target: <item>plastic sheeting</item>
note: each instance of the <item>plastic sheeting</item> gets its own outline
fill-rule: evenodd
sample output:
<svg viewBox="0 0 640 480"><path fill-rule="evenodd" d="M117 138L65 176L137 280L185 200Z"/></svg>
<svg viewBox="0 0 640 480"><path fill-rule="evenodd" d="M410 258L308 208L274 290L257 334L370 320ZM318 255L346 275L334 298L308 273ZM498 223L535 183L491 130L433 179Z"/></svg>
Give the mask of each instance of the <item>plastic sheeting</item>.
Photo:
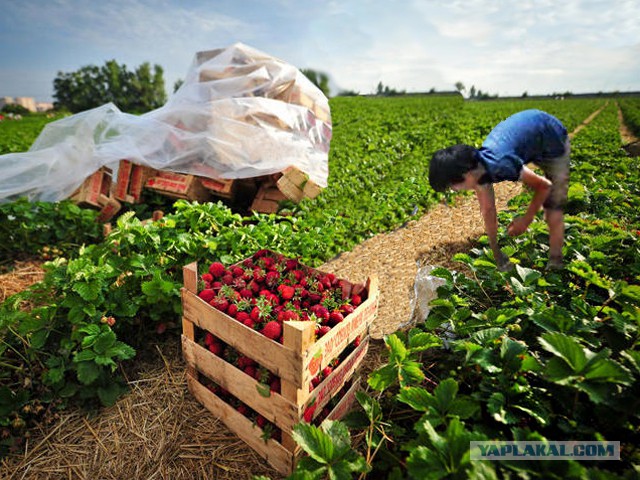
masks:
<svg viewBox="0 0 640 480"><path fill-rule="evenodd" d="M26 196L29 200L56 201L69 197L87 177L104 165L116 171L121 159L158 169L213 178L246 178L277 173L292 165L307 173L312 181L323 187L327 186L329 149L332 130L328 101L321 91L296 68L282 61L241 43L226 48L197 53L182 86L163 107L140 116L124 113L111 103L47 124L28 152L0 155L0 203Z"/></svg>

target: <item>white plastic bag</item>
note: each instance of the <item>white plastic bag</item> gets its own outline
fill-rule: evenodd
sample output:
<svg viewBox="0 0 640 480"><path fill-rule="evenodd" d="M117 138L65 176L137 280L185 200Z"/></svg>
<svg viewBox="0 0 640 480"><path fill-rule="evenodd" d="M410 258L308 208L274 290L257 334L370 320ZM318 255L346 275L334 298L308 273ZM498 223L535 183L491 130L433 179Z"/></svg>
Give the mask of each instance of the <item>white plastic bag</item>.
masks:
<svg viewBox="0 0 640 480"><path fill-rule="evenodd" d="M182 86L163 107L140 116L124 113L111 103L48 124L28 152L0 155L0 202L9 201L25 196L31 200L55 201L67 198L90 175L104 165L116 172L121 159L158 169L215 178L246 178L276 173L295 165L321 187L327 186L328 170L328 154L332 132L328 100L318 88L293 66L239 42L227 48L197 53Z"/></svg>
<svg viewBox="0 0 640 480"><path fill-rule="evenodd" d="M433 300L437 298L437 289L447 282L442 278L431 275L431 271L436 267L428 265L419 268L416 274L414 285L414 294L410 302L411 314L409 320L401 324L398 328L402 328L419 323L423 323L429 315L430 309L429 303Z"/></svg>

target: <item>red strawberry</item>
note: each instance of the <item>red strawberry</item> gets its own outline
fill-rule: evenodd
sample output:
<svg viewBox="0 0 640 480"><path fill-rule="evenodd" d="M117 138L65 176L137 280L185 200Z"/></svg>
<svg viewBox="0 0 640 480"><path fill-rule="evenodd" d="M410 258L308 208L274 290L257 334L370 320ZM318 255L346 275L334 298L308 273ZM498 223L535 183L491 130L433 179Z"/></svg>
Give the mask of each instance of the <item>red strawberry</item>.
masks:
<svg viewBox="0 0 640 480"><path fill-rule="evenodd" d="M244 270L242 267L238 266L235 266L231 268L231 273L233 276L234 277L242 277L244 274Z"/></svg>
<svg viewBox="0 0 640 480"><path fill-rule="evenodd" d="M322 298L319 294L310 292L308 298L309 302L312 304L316 304L320 302Z"/></svg>
<svg viewBox="0 0 640 480"><path fill-rule="evenodd" d="M272 339L277 341L280 337L282 333L282 328L280 324L276 321L270 321L264 326L261 332L264 335L268 338Z"/></svg>
<svg viewBox="0 0 640 480"><path fill-rule="evenodd" d="M238 306L235 304L233 303L229 305L226 312L229 316L231 316L235 318L237 313L238 313Z"/></svg>
<svg viewBox="0 0 640 480"><path fill-rule="evenodd" d="M215 262L211 264L209 268L209 272L213 277L218 278L222 277L226 272L226 269L222 263L218 262Z"/></svg>
<svg viewBox="0 0 640 480"><path fill-rule="evenodd" d="M248 357L244 356L240 356L237 361L237 365L242 369L243 369L248 366L255 366L255 362L251 359Z"/></svg>
<svg viewBox="0 0 640 480"><path fill-rule="evenodd" d="M283 313L282 321L296 321L300 320L298 313L292 310L284 310Z"/></svg>
<svg viewBox="0 0 640 480"><path fill-rule="evenodd" d="M216 340L217 340L215 336L209 332L208 331L205 335L205 337L204 342L206 346L208 346L216 342Z"/></svg>
<svg viewBox="0 0 640 480"><path fill-rule="evenodd" d="M345 316L351 314L356 309L350 304L342 304L344 305L340 306L340 310L343 314Z"/></svg>
<svg viewBox="0 0 640 480"><path fill-rule="evenodd" d="M215 342L208 346L209 351L218 356L222 356L223 350L223 345L219 342Z"/></svg>
<svg viewBox="0 0 640 480"><path fill-rule="evenodd" d="M361 340L360 336L357 336L354 341L353 343L356 348L360 345L361 341Z"/></svg>
<svg viewBox="0 0 640 480"><path fill-rule="evenodd" d="M253 293L252 290L245 288L243 289L241 289L239 293L242 298L249 299L253 297Z"/></svg>
<svg viewBox="0 0 640 480"><path fill-rule="evenodd" d="M227 273L222 276L221 280L224 285L232 285L234 281L234 276L229 273Z"/></svg>
<svg viewBox="0 0 640 480"><path fill-rule="evenodd" d="M292 299L295 293L295 288L293 287L282 284L280 285L279 285L277 289L280 294L280 295L284 300L288 300Z"/></svg>
<svg viewBox="0 0 640 480"><path fill-rule="evenodd" d="M256 423L260 428L264 428L266 426L267 422L266 417L265 419L262 415L258 415L256 418Z"/></svg>
<svg viewBox="0 0 640 480"><path fill-rule="evenodd" d="M198 293L198 296L208 303L214 298L216 294L215 293L213 289L205 289Z"/></svg>
<svg viewBox="0 0 640 480"><path fill-rule="evenodd" d="M358 306L361 304L362 300L361 301L361 296L357 294L353 294L351 298L351 304L357 307Z"/></svg>
<svg viewBox="0 0 640 480"><path fill-rule="evenodd" d="M211 283L213 281L213 277L210 273L206 273L201 276L201 278L202 280L207 283Z"/></svg>
<svg viewBox="0 0 640 480"><path fill-rule="evenodd" d="M211 289L215 290L219 290L223 285L220 281L213 281L211 285Z"/></svg>
<svg viewBox="0 0 640 480"><path fill-rule="evenodd" d="M248 283L247 288L248 288L252 291L254 295L258 293L259 292L261 288L259 283L257 281L253 280Z"/></svg>
<svg viewBox="0 0 640 480"><path fill-rule="evenodd" d="M273 287L278 284L280 278L280 274L276 271L268 271L266 275L265 276L265 283L271 287Z"/></svg>
<svg viewBox="0 0 640 480"><path fill-rule="evenodd" d="M248 258L242 261L243 265L247 268L252 268L254 267L254 263L252 259L250 258Z"/></svg>
<svg viewBox="0 0 640 480"><path fill-rule="evenodd" d="M329 321L332 325L336 325L340 323L344 320L343 314L336 310L335 310L331 312L329 317Z"/></svg>
<svg viewBox="0 0 640 480"><path fill-rule="evenodd" d="M322 305L318 304L313 306L312 306L310 310L321 322L325 322L329 320L330 314L327 308Z"/></svg>
<svg viewBox="0 0 640 480"><path fill-rule="evenodd" d="M252 365L248 365L250 366L247 366L243 369L244 373L248 375L253 378L255 378L257 371L256 367Z"/></svg>
<svg viewBox="0 0 640 480"><path fill-rule="evenodd" d="M316 334L319 338L327 334L332 329L327 325L320 325L316 330Z"/></svg>
<svg viewBox="0 0 640 480"><path fill-rule="evenodd" d="M322 375L325 377L329 376L333 371L333 370L329 365L322 370Z"/></svg>
<svg viewBox="0 0 640 480"><path fill-rule="evenodd" d="M281 387L280 379L278 377L270 382L270 391L277 393L280 393Z"/></svg>
<svg viewBox="0 0 640 480"><path fill-rule="evenodd" d="M260 283L265 281L265 275L264 270L259 267L256 267L253 271L253 277L255 281Z"/></svg>
<svg viewBox="0 0 640 480"><path fill-rule="evenodd" d="M285 262L285 267L287 271L293 270L297 268L299 264L299 263L297 259L287 259Z"/></svg>
<svg viewBox="0 0 640 480"><path fill-rule="evenodd" d="M246 326L253 329L255 328L255 324L254 320L250 317L246 319L242 322L242 323Z"/></svg>
<svg viewBox="0 0 640 480"><path fill-rule="evenodd" d="M303 415L303 418L305 422L309 423L313 420L313 416L315 412L316 407L315 404L306 408Z"/></svg>
<svg viewBox="0 0 640 480"><path fill-rule="evenodd" d="M311 384L314 388L318 386L321 383L321 379L319 375L317 375L311 379Z"/></svg>
<svg viewBox="0 0 640 480"><path fill-rule="evenodd" d="M236 314L236 318L239 322L243 323L245 320L250 319L250 315L246 312L240 311Z"/></svg>
<svg viewBox="0 0 640 480"><path fill-rule="evenodd" d="M255 260L264 257L269 254L269 251L266 249L260 249L254 254L252 258Z"/></svg>
<svg viewBox="0 0 640 480"><path fill-rule="evenodd" d="M240 404L236 409L238 412L245 416L248 416L250 411L249 407L246 407L248 406L244 404Z"/></svg>
<svg viewBox="0 0 640 480"><path fill-rule="evenodd" d="M166 333L165 332L167 328L167 324L163 322L162 322L158 324L156 328L156 333L160 335L164 333Z"/></svg>
<svg viewBox="0 0 640 480"><path fill-rule="evenodd" d="M223 312L225 312L229 305L229 302L225 297L215 296L209 303L215 308Z"/></svg>

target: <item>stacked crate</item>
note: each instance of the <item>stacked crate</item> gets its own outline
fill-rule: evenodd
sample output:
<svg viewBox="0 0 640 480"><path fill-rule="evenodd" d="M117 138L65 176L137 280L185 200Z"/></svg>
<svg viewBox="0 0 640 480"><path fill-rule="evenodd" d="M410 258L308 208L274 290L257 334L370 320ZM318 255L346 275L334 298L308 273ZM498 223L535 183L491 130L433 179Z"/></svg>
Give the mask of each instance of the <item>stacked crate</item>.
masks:
<svg viewBox="0 0 640 480"><path fill-rule="evenodd" d="M100 210L97 220L100 222L105 222L112 218L121 208L121 203L111 194L112 178L112 172L110 168L103 167L88 177L78 189L71 195L70 199L81 206Z"/></svg>
<svg viewBox="0 0 640 480"><path fill-rule="evenodd" d="M300 452L292 437L293 427L313 408L310 420L315 419L329 402L336 403L326 418L340 419L352 405L359 382L354 374L367 353L369 341L368 332L377 312L379 294L377 277L371 276L365 283L366 299L340 323L319 339L315 337L316 324L312 321L285 321L283 325L283 340L281 345L211 306L197 295L199 275L196 262L184 267L183 310L183 353L187 366L187 387L200 403L281 473L287 475L292 472ZM223 358L215 355L196 341L207 331L242 354L251 358L281 379L281 393L271 391L262 384ZM281 436L267 439L264 430L207 387L210 380L280 429ZM311 379L340 355L341 363L316 388L311 388ZM348 291L357 286L343 280L342 287ZM354 347L357 338L361 341Z"/></svg>

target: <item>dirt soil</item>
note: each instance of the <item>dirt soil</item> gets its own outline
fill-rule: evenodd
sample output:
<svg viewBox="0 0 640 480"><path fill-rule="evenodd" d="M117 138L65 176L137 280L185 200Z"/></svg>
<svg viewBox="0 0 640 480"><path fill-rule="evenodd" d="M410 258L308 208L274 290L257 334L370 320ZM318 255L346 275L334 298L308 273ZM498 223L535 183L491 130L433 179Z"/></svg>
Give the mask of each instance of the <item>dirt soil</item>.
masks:
<svg viewBox="0 0 640 480"><path fill-rule="evenodd" d="M157 353L141 363L130 382L131 392L111 407L100 410L96 416L79 411L68 411L55 424L34 429L27 442L26 451L3 459L0 464L0 478L7 479L168 479L250 479L254 475L266 475L274 479L283 478L262 459L195 401L186 388L185 367L177 340L157 347ZM364 375L381 363L384 346L381 338L408 320L415 276L419 266L434 265L457 268L450 260L454 253L467 251L484 231L476 200L471 195L457 198L454 206L439 205L421 217L390 233L376 236L328 262L319 268L358 283L375 274L379 277L381 292L379 313L371 332L373 339L362 373ZM23 264L9 274L0 276L0 300L40 278L42 273L36 264ZM504 209L509 199L521 191L521 184L505 183L496 185L497 208Z"/></svg>

